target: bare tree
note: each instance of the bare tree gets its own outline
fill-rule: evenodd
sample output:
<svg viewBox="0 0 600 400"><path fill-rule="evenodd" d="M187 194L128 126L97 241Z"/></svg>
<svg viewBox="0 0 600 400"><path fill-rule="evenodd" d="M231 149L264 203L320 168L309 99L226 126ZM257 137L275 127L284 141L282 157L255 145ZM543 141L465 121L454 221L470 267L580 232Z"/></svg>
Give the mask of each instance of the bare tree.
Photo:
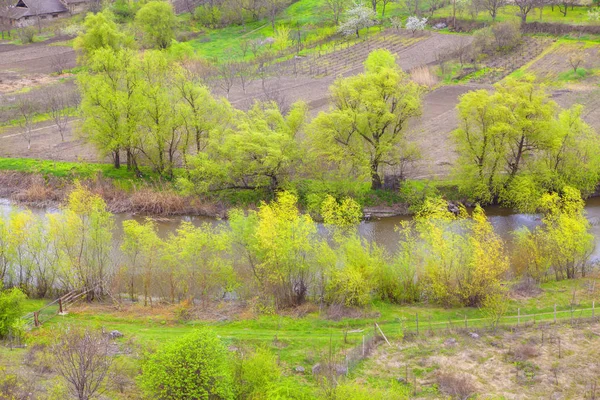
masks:
<svg viewBox="0 0 600 400"><path fill-rule="evenodd" d="M481 0L481 4L483 8L487 11L494 21L495 21L499 10L508 4L508 0Z"/></svg>
<svg viewBox="0 0 600 400"><path fill-rule="evenodd" d="M340 18L345 9L348 2L347 0L325 0L324 4L326 8L331 15L333 21L335 25L338 25L340 21Z"/></svg>
<svg viewBox="0 0 600 400"><path fill-rule="evenodd" d="M524 24L526 23L528 14L535 8L540 6L544 1L542 0L514 0L514 4L518 7L519 10L518 14L521 18L522 23Z"/></svg>
<svg viewBox="0 0 600 400"><path fill-rule="evenodd" d="M257 38L251 41L250 42L250 50L254 56L256 58L261 51L263 46L262 40Z"/></svg>
<svg viewBox="0 0 600 400"><path fill-rule="evenodd" d="M16 104L16 110L18 114L19 118L19 126L22 130L21 134L23 138L27 141L28 145L28 151L31 147L31 143L33 135L34 121L34 117L37 111L37 107L29 97L21 96L18 100Z"/></svg>
<svg viewBox="0 0 600 400"><path fill-rule="evenodd" d="M59 336L52 348L52 353L55 359L56 372L66 380L69 392L79 400L88 400L100 394L106 389L105 380L111 368L113 359L110 354L110 342L108 337L99 333L73 327L69 327Z"/></svg>
<svg viewBox="0 0 600 400"><path fill-rule="evenodd" d="M264 0L264 4L265 10L270 21L273 31L275 31L275 20L278 14L286 8L288 4L288 0Z"/></svg>
<svg viewBox="0 0 600 400"><path fill-rule="evenodd" d="M227 60L220 63L216 66L218 73L218 78L215 83L220 88L225 92L227 98L229 98L229 94L235 82L236 77L238 76L236 63Z"/></svg>
<svg viewBox="0 0 600 400"><path fill-rule="evenodd" d="M559 9L559 11L565 18L567 15L569 6L572 10L576 2L576 0L561 0L557 2L556 1L556 5Z"/></svg>
<svg viewBox="0 0 600 400"><path fill-rule="evenodd" d="M50 88L45 90L44 94L46 107L59 132L62 141L64 141L64 137L71 114L72 109L77 106L79 100L76 91L72 91L53 88Z"/></svg>
<svg viewBox="0 0 600 400"><path fill-rule="evenodd" d="M579 52L573 53L569 56L569 60L568 58L569 63L573 69L574 73L576 73L579 67L585 60L585 55L582 50L581 55Z"/></svg>
<svg viewBox="0 0 600 400"><path fill-rule="evenodd" d="M68 68L69 62L69 56L67 52L63 52L57 49L50 59L51 64L53 69L57 74L61 75Z"/></svg>
<svg viewBox="0 0 600 400"><path fill-rule="evenodd" d="M251 43L251 41L247 39L243 39L241 40L240 40L238 45L239 47L240 53L243 59L244 58L245 58L247 54L250 49Z"/></svg>
<svg viewBox="0 0 600 400"><path fill-rule="evenodd" d="M0 27L1 37L3 41L5 38L5 33L8 33L10 36L10 30L11 28L9 19L2 16L6 15L9 9L14 3L10 0L0 0Z"/></svg>
<svg viewBox="0 0 600 400"><path fill-rule="evenodd" d="M234 64L235 72L239 79L244 93L246 93L246 88L249 82L251 81L255 74L256 66L252 64L245 62L239 62Z"/></svg>

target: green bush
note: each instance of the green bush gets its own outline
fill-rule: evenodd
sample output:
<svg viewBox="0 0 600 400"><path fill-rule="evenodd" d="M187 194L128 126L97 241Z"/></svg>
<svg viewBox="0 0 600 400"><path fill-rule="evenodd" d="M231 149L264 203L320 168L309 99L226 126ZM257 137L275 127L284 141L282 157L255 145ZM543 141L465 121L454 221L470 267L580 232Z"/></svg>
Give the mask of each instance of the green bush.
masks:
<svg viewBox="0 0 600 400"><path fill-rule="evenodd" d="M17 30L17 36L21 43L24 44L33 43L35 39L36 33L36 29L32 26L27 26Z"/></svg>
<svg viewBox="0 0 600 400"><path fill-rule="evenodd" d="M238 389L238 399L268 399L264 396L268 388L278 385L275 384L281 376L281 371L278 365L276 356L267 349L263 348L258 348L252 353L246 356L240 355L236 363L236 382Z"/></svg>
<svg viewBox="0 0 600 400"><path fill-rule="evenodd" d="M409 205L409 211L416 212L420 209L427 198L435 197L439 196L439 191L432 181L428 180L413 180L409 181L405 181L400 189L400 195L401 201Z"/></svg>
<svg viewBox="0 0 600 400"><path fill-rule="evenodd" d="M227 350L216 334L208 328L201 328L186 336L165 345L145 360L142 366L142 374L139 379L141 386L151 398L164 400L189 399L234 399L233 382Z"/></svg>
<svg viewBox="0 0 600 400"><path fill-rule="evenodd" d="M0 282L0 338L5 337L19 319L23 311L23 303L26 298L25 294L16 288L6 290L2 291L2 282Z"/></svg>

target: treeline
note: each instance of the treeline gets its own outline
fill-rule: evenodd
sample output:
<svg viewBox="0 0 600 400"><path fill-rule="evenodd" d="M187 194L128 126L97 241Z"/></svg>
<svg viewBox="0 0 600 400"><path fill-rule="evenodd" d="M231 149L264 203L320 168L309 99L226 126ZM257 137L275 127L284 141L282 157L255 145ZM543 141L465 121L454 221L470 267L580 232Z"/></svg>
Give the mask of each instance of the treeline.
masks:
<svg viewBox="0 0 600 400"><path fill-rule="evenodd" d="M76 41L87 69L77 77L82 95L83 134L104 155L113 155L115 167L120 167L124 155L128 167L139 172L139 164L147 164L164 177L175 179L178 189L188 194L215 195L232 192L260 194L254 197L271 198L276 191L293 189L301 195L302 203L318 211L326 195L360 197L368 185L375 190L383 188L387 175L392 183L406 178L411 168L421 157L420 149L409 138L409 122L420 116L422 94L426 91L397 66L394 56L386 50L376 50L366 59L364 73L336 80L330 89L331 108L309 121L306 105L301 102L289 106L272 101L256 101L248 111L237 110L227 100L214 98L206 84L203 63L186 57L185 47L172 46L167 50L147 50L142 53L122 47L127 41L107 15L98 14L86 19L86 30ZM599 143L592 128L583 121L581 106L563 110L530 75L520 79L507 79L496 85L494 92L474 91L461 97L458 111L460 124L453 136L459 156L453 176L458 183L462 198L480 204L501 204L530 212L543 193L556 192L568 185L580 190L585 196L593 192L600 179ZM233 74L223 68L218 75L227 93L234 79L248 85L249 77L239 70ZM413 192L414 186L405 189L407 199L424 196ZM183 172L174 174L179 166Z"/></svg>
<svg viewBox="0 0 600 400"><path fill-rule="evenodd" d="M361 207L350 198L340 202L329 196L321 206L326 232L308 215L298 211L296 195L281 191L275 202L261 205L257 211L231 211L227 224L194 226L184 221L174 234L160 237L155 222L149 219L141 223L131 219L123 223L123 236L118 242L113 236L114 221L101 199L79 186L69 197L69 203L58 213L35 218L29 211L15 212L0 220L0 277L7 287L18 287L33 297L52 296L78 287L96 288L94 295L102 296L108 290L115 296L127 296L132 301L142 300L146 306L158 302L200 301L203 305L227 297L249 302L263 313L300 305L308 301L325 305L365 306L375 299L398 303L428 302L448 306L479 306L491 296L503 296L505 283L525 276L539 281L585 276L594 243L583 209L584 204L577 190L566 187L559 193L544 194L539 205L545 212L541 225L532 231L524 229L515 232L515 245L510 254L479 206L470 214L462 207L451 213L445 200L429 197L412 222L403 222L398 231L399 249L392 255L376 244L358 236L357 227L361 219Z"/></svg>

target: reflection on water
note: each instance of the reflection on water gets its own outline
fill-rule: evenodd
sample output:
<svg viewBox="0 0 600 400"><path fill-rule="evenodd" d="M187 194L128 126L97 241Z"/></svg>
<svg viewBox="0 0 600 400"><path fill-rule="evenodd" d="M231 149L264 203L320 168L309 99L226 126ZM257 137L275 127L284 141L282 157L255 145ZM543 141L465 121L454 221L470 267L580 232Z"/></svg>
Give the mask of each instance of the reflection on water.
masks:
<svg viewBox="0 0 600 400"><path fill-rule="evenodd" d="M540 216L535 214L518 214L509 209L497 207L487 207L486 213L496 231L510 246L512 239L512 232L524 226L532 228L540 224ZM396 251L399 235L395 230L401 220L410 220L409 216L383 218L370 221L362 222L359 228L360 235L384 247L391 252ZM198 226L206 222L214 225L223 224L223 220L208 217L188 216L178 217L162 218L156 221L161 237L166 237L169 233L174 232L182 221L186 221ZM592 232L596 238L596 247L591 259L600 259L600 198L592 198L587 201L586 206L587 217L592 223ZM116 230L115 235L116 240L121 236L122 226L122 221L132 219L142 222L145 218L144 216L125 214L116 214L115 219ZM0 199L0 215L7 215L13 209L23 209L23 207L14 205L4 199ZM37 215L43 215L48 212L53 213L61 211L55 208L31 208L32 212Z"/></svg>

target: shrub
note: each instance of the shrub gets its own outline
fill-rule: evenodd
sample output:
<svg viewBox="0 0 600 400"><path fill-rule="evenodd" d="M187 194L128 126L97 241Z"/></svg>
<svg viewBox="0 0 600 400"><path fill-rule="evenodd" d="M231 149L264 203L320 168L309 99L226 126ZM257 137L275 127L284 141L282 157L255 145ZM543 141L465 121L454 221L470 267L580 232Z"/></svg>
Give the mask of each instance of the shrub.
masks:
<svg viewBox="0 0 600 400"><path fill-rule="evenodd" d="M442 372L437 375L437 382L440 391L454 399L466 399L475 393L475 388L469 377L465 375L459 375L449 372Z"/></svg>
<svg viewBox="0 0 600 400"><path fill-rule="evenodd" d="M21 43L24 44L33 43L35 39L36 31L36 29L32 26L26 26L28 27L24 27L17 30L17 35Z"/></svg>
<svg viewBox="0 0 600 400"><path fill-rule="evenodd" d="M206 398L215 399L234 399L232 374L228 364L228 357L226 348L214 332L207 328L202 328L180 339L167 344L149 357L143 362L140 383L142 387L152 398L168 400L183 399L202 399Z"/></svg>
<svg viewBox="0 0 600 400"><path fill-rule="evenodd" d="M496 47L496 50L509 50L513 48L519 44L521 37L520 25L518 21L504 21L496 24L492 26L492 31L494 35Z"/></svg>
<svg viewBox="0 0 600 400"><path fill-rule="evenodd" d="M2 282L0 282L0 338L4 337L8 334L22 314L23 303L26 297L19 289L15 288L2 291Z"/></svg>
<svg viewBox="0 0 600 400"><path fill-rule="evenodd" d="M222 14L221 9L217 6L212 5L208 4L203 4L196 8L194 12L194 18L202 25L206 27L213 28L217 28L222 26Z"/></svg>
<svg viewBox="0 0 600 400"><path fill-rule="evenodd" d="M278 381L281 376L281 371L277 363L276 357L268 349L262 348L258 348L253 353L244 356L240 354L236 364L237 368L236 372L236 376L238 391L238 397L242 399L257 399Z"/></svg>

